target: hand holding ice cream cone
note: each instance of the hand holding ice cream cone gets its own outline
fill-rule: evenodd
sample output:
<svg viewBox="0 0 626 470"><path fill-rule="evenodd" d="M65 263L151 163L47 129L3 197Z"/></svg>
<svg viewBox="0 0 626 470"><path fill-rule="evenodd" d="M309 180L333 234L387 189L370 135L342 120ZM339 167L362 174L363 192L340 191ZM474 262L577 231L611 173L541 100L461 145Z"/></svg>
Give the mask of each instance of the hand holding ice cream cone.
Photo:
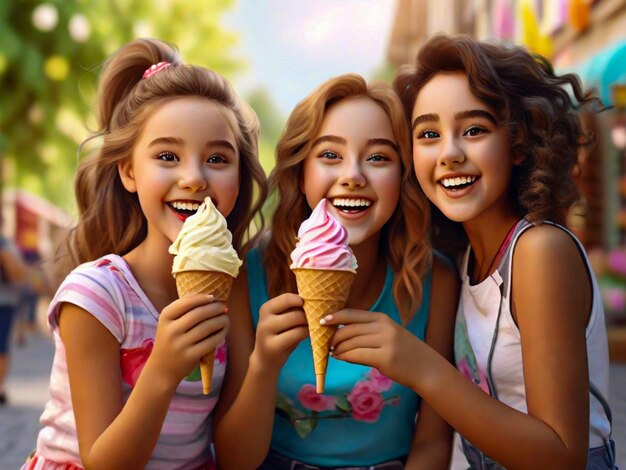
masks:
<svg viewBox="0 0 626 470"><path fill-rule="evenodd" d="M331 339L337 327L321 325L319 321L327 315L343 308L348 297L357 267L356 259L348 245L347 231L326 211L326 199L322 199L307 220L303 221L298 232L299 241L291 255L292 261L291 268L295 274L299 294L304 300L303 308L307 318L313 354L317 393L323 393Z"/></svg>
<svg viewBox="0 0 626 470"><path fill-rule="evenodd" d="M197 293L212 294L216 300L225 302L228 298L233 280L237 275L242 263L232 245L232 236L227 227L226 220L214 205L208 196L196 213L187 218L177 238L169 248L169 252L175 255L172 269L172 273L176 280L177 290L180 298ZM214 358L214 351L201 359L200 367L204 394L209 394L211 387Z"/></svg>

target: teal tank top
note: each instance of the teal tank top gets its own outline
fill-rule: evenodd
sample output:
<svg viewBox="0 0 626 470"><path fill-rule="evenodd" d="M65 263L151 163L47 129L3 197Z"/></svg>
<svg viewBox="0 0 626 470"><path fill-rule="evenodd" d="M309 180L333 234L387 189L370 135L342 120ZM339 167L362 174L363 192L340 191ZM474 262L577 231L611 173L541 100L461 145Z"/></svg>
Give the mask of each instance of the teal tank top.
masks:
<svg viewBox="0 0 626 470"><path fill-rule="evenodd" d="M324 395L315 394L315 379L310 341L304 340L294 350L280 372L277 387L276 412L271 443L272 450L292 459L323 467L352 466L367 466L405 456L410 450L420 398L415 392L390 380L375 369L329 358ZM259 309L268 299L267 279L262 266L260 248L256 248L247 255L247 268L251 311L255 328L258 323ZM406 328L423 341L428 320L431 286L431 273L429 270L424 283L422 304ZM384 312L400 324L401 320L392 292L394 274L388 265L383 290L370 311Z"/></svg>

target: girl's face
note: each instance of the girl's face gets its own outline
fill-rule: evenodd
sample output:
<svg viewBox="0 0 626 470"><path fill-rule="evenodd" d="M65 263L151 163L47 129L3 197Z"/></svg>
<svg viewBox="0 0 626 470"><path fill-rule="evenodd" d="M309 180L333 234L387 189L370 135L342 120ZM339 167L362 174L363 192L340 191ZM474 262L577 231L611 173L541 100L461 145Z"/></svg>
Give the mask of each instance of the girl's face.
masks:
<svg viewBox="0 0 626 470"><path fill-rule="evenodd" d="M230 110L210 100L197 97L181 97L168 102L156 110L147 120L133 150L131 162L120 163L119 170L124 185L128 191L137 193L141 207L148 222L148 237L152 231L160 233L171 243L176 237L186 217L193 214L206 196L210 196L219 211L226 216L233 210L239 191L240 160L235 130L235 120Z"/></svg>
<svg viewBox="0 0 626 470"><path fill-rule="evenodd" d="M438 73L420 91L413 106L412 120L413 158L417 178L427 197L450 219L459 222L466 222L488 214L509 213L512 209L508 189L514 164L522 160L512 158L506 130L497 120L495 112L472 94L466 75L462 72Z"/></svg>
<svg viewBox="0 0 626 470"><path fill-rule="evenodd" d="M323 198L327 198L330 212L347 230L350 245L357 245L379 233L398 205L401 179L401 161L392 127L388 116L378 104L366 97L345 98L327 109L319 134L315 137L311 151L304 161L301 188L311 209Z"/></svg>

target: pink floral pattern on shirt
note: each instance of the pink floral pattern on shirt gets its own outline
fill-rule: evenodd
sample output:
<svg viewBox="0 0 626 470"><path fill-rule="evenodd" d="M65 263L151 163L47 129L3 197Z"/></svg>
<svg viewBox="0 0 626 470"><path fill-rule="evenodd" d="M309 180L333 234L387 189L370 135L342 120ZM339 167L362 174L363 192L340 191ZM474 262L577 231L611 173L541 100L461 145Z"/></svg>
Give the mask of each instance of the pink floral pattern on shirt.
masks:
<svg viewBox="0 0 626 470"><path fill-rule="evenodd" d="M123 381L130 386L134 387L151 353L154 343L153 339L146 339L139 348L120 349L120 362ZM215 363L222 364L227 360L227 350L226 343L222 342L215 350ZM189 381L201 381L201 376L198 364L186 378Z"/></svg>
<svg viewBox="0 0 626 470"><path fill-rule="evenodd" d="M378 371L372 368L355 384L349 393L336 396L316 393L315 384L304 384L296 395L300 406L296 405L284 394L278 393L276 401L277 412L290 420L301 438L306 438L315 428L319 420L330 419L348 419L368 423L373 423L377 422L385 406L395 406L401 401L397 395L389 396L384 395L392 386L393 381Z"/></svg>
<svg viewBox="0 0 626 470"><path fill-rule="evenodd" d="M138 379L153 348L154 341L151 339L146 339L139 348L123 349L120 350L120 362L122 374L122 378L124 382L132 387L134 387Z"/></svg>

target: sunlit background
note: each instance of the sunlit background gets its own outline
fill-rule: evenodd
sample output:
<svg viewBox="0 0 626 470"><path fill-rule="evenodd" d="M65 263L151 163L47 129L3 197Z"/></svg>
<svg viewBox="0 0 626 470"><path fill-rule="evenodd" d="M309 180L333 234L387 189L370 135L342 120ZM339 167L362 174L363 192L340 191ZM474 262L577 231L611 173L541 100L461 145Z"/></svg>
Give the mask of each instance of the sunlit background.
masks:
<svg viewBox="0 0 626 470"><path fill-rule="evenodd" d="M82 0L46 1L6 0L0 3L0 185L4 217L3 232L21 246L33 246L49 256L57 232L74 221L73 174L79 157L76 150L94 125L90 111L98 75L105 57L129 40L142 36L157 37L177 44L185 61L206 66L226 75L259 115L262 125L260 157L266 172L272 169L275 144L287 116L295 104L325 79L346 72L357 72L369 79L391 80L398 66L412 61L421 44L436 32L465 33L481 39L494 38L520 44L551 59L557 70L578 72L586 86L595 86L605 103L614 107L600 114L584 113L585 126L598 132L599 144L594 151L582 155L578 181L583 197L568 220L589 251L601 281L610 322L626 323L626 31L626 0L405 0L215 0L196 2L182 0Z"/></svg>

